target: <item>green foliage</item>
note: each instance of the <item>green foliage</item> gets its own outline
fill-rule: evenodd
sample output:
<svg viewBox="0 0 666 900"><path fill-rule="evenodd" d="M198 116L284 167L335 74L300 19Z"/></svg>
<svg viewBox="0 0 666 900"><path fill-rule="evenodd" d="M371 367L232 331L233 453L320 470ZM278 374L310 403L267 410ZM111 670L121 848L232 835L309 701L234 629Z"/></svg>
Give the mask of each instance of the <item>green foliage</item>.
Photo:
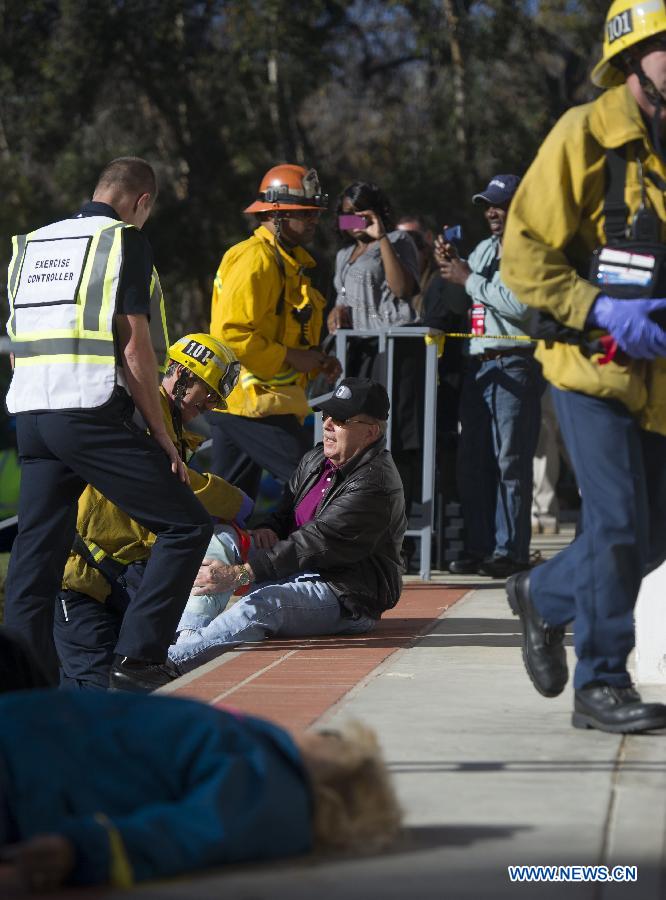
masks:
<svg viewBox="0 0 666 900"><path fill-rule="evenodd" d="M171 334L207 326L212 278L223 250L248 234L249 224L240 211L252 199L261 175L270 165L286 160L315 165L330 194L359 177L382 184L399 211L420 211L436 222L462 220L480 234L483 228L470 208L469 195L497 171L524 171L548 128L567 106L592 96L587 73L598 52L607 0L522 2L451 0L459 24L454 34L440 0L289 0L29 0L0 0L0 264L6 264L10 250L8 236L69 214L89 195L98 173L109 159L126 153L145 156L157 165L161 183L160 200L148 227L170 307ZM323 224L317 254L329 261L335 249L332 229ZM454 75L459 74L464 94L461 128L457 129ZM453 41L457 41L463 58L454 72Z"/></svg>

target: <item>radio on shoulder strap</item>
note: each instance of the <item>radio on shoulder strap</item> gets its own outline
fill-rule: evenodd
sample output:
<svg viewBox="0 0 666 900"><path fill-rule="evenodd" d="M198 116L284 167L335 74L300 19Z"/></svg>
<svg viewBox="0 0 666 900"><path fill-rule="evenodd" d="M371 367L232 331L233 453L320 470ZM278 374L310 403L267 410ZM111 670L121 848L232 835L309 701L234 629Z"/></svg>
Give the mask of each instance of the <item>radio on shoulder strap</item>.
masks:
<svg viewBox="0 0 666 900"><path fill-rule="evenodd" d="M648 207L642 161L636 156L637 169L641 192L641 205L628 226L629 211L624 200L627 168L627 149L631 144L606 151L608 183L604 206L605 228L607 244L593 251L590 267L589 280L596 287L609 296L624 299L666 297L666 244L660 241L661 223L655 212Z"/></svg>
<svg viewBox="0 0 666 900"><path fill-rule="evenodd" d="M606 149L606 164L607 186L603 210L606 244L593 251L587 280L603 293L611 297L626 299L666 297L666 244L661 241L661 220L648 205L642 161L639 156L639 142L630 142L623 147ZM585 356L608 351L602 340L591 340L584 332L562 325L550 315L538 312L529 331L532 336L549 342L561 342L579 345ZM628 148L636 144L636 162L641 192L641 205L629 224L629 210L625 201ZM646 176L656 183L661 180L655 173L647 172Z"/></svg>

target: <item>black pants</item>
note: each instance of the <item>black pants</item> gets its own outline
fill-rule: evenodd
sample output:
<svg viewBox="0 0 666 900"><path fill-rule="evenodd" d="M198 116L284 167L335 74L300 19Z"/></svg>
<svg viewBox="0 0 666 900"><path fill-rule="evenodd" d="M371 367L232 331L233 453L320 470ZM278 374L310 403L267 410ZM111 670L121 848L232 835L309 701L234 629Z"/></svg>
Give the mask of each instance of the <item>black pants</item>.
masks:
<svg viewBox="0 0 666 900"><path fill-rule="evenodd" d="M17 417L17 438L22 471L18 518L20 527L12 551L6 587L5 622L25 637L55 682L58 676L53 637L54 603L61 586L64 567L76 532L77 502L88 482L130 516L157 536L141 588L125 615L115 653L148 661L163 662L213 530L211 519L190 488L172 474L168 458L156 442L141 431L132 421L133 403L125 391L118 389L109 403L97 409L68 412L21 413Z"/></svg>
<svg viewBox="0 0 666 900"><path fill-rule="evenodd" d="M110 670L125 614L139 590L146 566L146 562L138 562L130 565L125 573L110 584L111 592L103 603L85 594L69 590L60 591L55 606L54 635L57 654L60 662L60 682L62 687L83 690L104 690L108 688Z"/></svg>
<svg viewBox="0 0 666 900"><path fill-rule="evenodd" d="M251 418L224 413L211 415L209 419L213 438L213 457L211 470L255 499L258 495L262 470L265 469L280 482L287 483L304 454L312 447L312 436L294 415L273 415L260 418Z"/></svg>

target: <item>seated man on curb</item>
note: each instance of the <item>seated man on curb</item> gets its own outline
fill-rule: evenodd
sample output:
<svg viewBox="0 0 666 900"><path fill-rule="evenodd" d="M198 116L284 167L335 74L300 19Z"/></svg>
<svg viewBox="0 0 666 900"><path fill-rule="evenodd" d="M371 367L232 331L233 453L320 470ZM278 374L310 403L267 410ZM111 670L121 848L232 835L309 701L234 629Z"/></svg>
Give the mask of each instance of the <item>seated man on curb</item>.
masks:
<svg viewBox="0 0 666 900"><path fill-rule="evenodd" d="M372 629L383 612L397 604L402 588L400 551L406 523L402 482L384 440L390 400L381 384L361 378L346 378L319 407L323 416L323 441L302 458L274 515L253 532L254 544L246 564L226 565L205 558L195 583L195 593L208 594L256 583L258 587L203 628L180 632L168 656L181 672L194 668L238 643L259 641L271 636L290 637L363 633Z"/></svg>
<svg viewBox="0 0 666 900"><path fill-rule="evenodd" d="M88 486L79 500L76 541L66 564L62 589L56 601L54 636L61 669L61 684L66 687L103 690L109 687L137 691L150 691L173 679L176 675L170 665L137 665L125 657L113 657L120 633L131 645L135 620L147 613L134 607L133 602L155 539L152 533L132 519L92 487ZM184 459L203 439L186 426L205 409L224 408L226 397L237 382L240 365L231 350L208 334L187 334L169 349L169 365L160 389L162 411L167 431ZM217 476L188 469L192 490L210 514L225 521L241 521L251 512L253 504L243 492ZM151 631L169 646L179 622L160 610L152 619ZM214 534L207 554L213 553L219 542Z"/></svg>
<svg viewBox="0 0 666 900"><path fill-rule="evenodd" d="M0 755L6 764L0 767L0 862L12 862L26 887L40 892L65 884L110 884L122 889L145 879L169 877L231 863L282 858L316 850L376 850L397 835L401 813L374 732L352 721L340 731L312 732L295 738L270 722L179 698L29 689L3 695L5 684L0 676ZM9 674L0 664L0 675L10 674L10 688L33 686L34 677L19 685L15 670ZM10 653L19 659L25 649L18 643ZM27 655L20 668L27 673L33 664Z"/></svg>

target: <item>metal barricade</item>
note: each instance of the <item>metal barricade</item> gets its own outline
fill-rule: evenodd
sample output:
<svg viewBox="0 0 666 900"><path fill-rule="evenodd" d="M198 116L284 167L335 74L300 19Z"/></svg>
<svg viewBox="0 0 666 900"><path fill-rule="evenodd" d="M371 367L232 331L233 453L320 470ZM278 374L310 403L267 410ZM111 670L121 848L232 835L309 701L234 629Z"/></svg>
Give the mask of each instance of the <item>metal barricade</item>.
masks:
<svg viewBox="0 0 666 900"><path fill-rule="evenodd" d="M420 578L425 581L430 580L434 511L437 391L437 348L435 344L425 344L424 337L430 333L430 329L423 327L396 327L376 330L339 329L335 334L336 354L342 365L343 378L346 373L346 365L348 341L355 338L375 338L378 342L378 355L386 361L383 368L385 375L384 383L391 402L387 431L387 448L391 450L391 428L392 424L395 340L420 340L424 346L425 358L423 439L422 454L422 488L420 504L413 503L406 535L420 538ZM315 417L315 443L322 441L322 425L320 417ZM320 397L309 400L315 406Z"/></svg>

